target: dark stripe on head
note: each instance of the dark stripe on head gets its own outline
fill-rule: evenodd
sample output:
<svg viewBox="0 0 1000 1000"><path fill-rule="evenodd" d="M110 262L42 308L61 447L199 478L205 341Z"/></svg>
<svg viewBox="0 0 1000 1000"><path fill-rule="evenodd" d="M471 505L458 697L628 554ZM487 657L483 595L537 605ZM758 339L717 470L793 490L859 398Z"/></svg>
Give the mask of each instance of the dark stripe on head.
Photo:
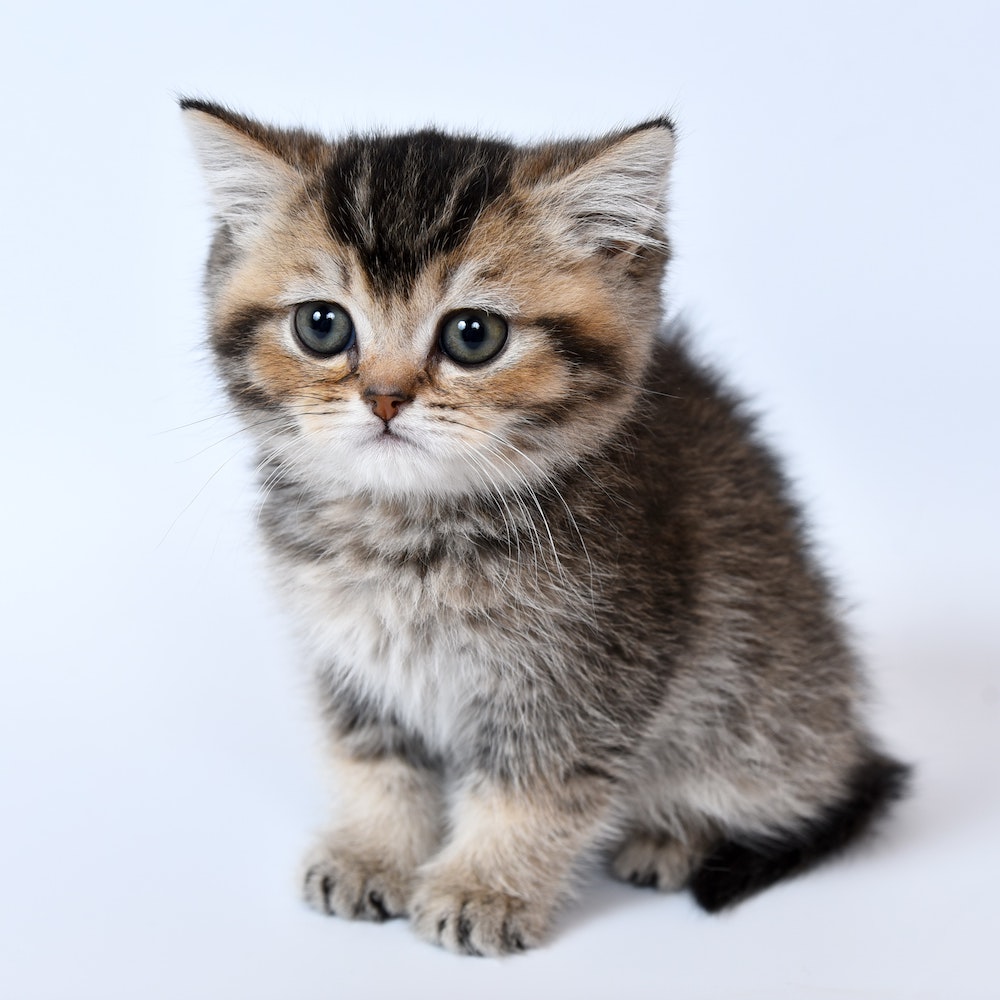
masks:
<svg viewBox="0 0 1000 1000"><path fill-rule="evenodd" d="M577 321L570 317L546 317L527 320L525 324L540 328L553 342L556 352L571 364L574 376L580 380L572 393L530 404L522 402L517 427L531 434L544 425L557 425L574 417L581 402L606 402L626 391L629 386L623 372L621 353L613 344L590 335Z"/></svg>
<svg viewBox="0 0 1000 1000"><path fill-rule="evenodd" d="M542 317L532 321L532 325L540 327L554 342L557 352L571 363L577 375L590 375L586 392L587 398L593 401L606 400L621 393L625 385L622 352L609 338L594 337L581 324L569 317Z"/></svg>
<svg viewBox="0 0 1000 1000"><path fill-rule="evenodd" d="M355 248L376 292L405 291L432 257L452 251L464 242L483 209L509 189L512 148L504 142L447 136L432 129L395 137L351 138L338 145L324 175L324 201L329 228L335 238Z"/></svg>
<svg viewBox="0 0 1000 1000"><path fill-rule="evenodd" d="M261 305L250 305L237 310L230 315L217 327L213 339L213 347L220 358L230 360L243 356L252 345L254 335L258 327L265 322L279 318L285 314L287 310Z"/></svg>
<svg viewBox="0 0 1000 1000"><path fill-rule="evenodd" d="M229 378L227 387L230 397L238 404L249 409L262 410L278 410L282 408L280 401L267 394L264 389L245 379L235 379Z"/></svg>
<svg viewBox="0 0 1000 1000"><path fill-rule="evenodd" d="M590 335L577 321L570 317L559 316L553 317L546 316L531 320L530 325L541 328L553 341L558 352L573 364L576 369L587 368L614 369L618 367L618 351L605 340L599 340Z"/></svg>

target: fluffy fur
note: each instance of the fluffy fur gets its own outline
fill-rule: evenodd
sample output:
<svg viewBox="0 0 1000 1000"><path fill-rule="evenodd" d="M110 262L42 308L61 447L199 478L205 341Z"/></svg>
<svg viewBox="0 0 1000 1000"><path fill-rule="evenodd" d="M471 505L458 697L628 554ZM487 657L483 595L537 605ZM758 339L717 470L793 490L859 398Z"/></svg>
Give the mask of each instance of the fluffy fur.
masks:
<svg viewBox="0 0 1000 1000"><path fill-rule="evenodd" d="M419 935L459 952L497 955L543 942L581 861L604 849L619 877L666 890L688 886L706 909L717 910L824 857L861 835L902 790L906 769L880 752L864 723L858 666L784 480L738 400L693 361L677 331L662 331L660 286L669 253L663 222L674 129L657 119L598 139L526 146L430 131L329 141L305 132L275 129L203 101L182 103L213 194L218 228L207 272L213 347L226 388L258 442L263 486L261 520L276 579L304 638L343 795L336 826L318 844L305 867L305 898L322 912L378 920L407 914ZM503 350L482 364L459 364L442 349L442 325L456 309L502 315L510 329ZM295 336L295 309L310 302L335 303L352 317L354 339L340 352L318 357Z"/></svg>

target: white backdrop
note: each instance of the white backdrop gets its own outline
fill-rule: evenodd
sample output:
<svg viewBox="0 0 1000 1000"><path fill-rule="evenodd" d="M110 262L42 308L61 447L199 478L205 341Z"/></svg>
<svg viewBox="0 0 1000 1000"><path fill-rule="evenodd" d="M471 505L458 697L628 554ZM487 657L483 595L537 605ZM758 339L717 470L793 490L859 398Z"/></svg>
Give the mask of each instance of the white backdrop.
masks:
<svg viewBox="0 0 1000 1000"><path fill-rule="evenodd" d="M0 995L14 1000L434 996L615 998L997 997L995 899L1000 888L1000 644L995 623L998 599L997 280L1000 175L998 5L986 2L664 3L350 4L293 0L223 5L176 0L161 10L100 0L5 10L0 30L3 113L0 394L3 482L0 720ZM506 961L459 959L419 943L401 922L379 927L320 919L296 901L297 858L325 812L313 721L291 644L258 567L247 451L213 387L202 342L200 272L209 234L207 202L173 101L178 93L210 97L277 121L328 130L430 123L524 137L597 131L669 110L682 125L670 229L678 252L668 296L700 332L705 351L760 401L769 435L787 455L829 561L842 579L877 690L876 719L893 749L919 765L916 793L875 845L717 918L702 916L690 902L592 879L547 949Z"/></svg>

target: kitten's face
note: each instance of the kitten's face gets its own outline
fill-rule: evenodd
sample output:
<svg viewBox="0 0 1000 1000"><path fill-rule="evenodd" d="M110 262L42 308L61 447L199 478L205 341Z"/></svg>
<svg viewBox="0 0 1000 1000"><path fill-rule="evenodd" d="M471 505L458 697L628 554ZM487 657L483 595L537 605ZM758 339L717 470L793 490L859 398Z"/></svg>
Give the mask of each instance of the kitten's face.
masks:
<svg viewBox="0 0 1000 1000"><path fill-rule="evenodd" d="M210 271L214 346L231 394L267 449L326 494L455 496L533 485L607 441L637 402L637 388L660 317L658 287L666 254L660 222L671 135L662 122L597 143L529 149L427 133L326 144L314 137L268 130L208 105L191 105L188 114L216 196L220 227Z"/></svg>

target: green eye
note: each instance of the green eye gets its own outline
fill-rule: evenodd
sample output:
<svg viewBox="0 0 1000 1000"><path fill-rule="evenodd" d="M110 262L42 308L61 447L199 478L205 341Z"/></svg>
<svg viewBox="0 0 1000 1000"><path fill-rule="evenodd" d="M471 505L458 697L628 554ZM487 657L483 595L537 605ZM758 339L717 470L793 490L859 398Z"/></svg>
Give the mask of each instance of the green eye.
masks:
<svg viewBox="0 0 1000 1000"><path fill-rule="evenodd" d="M507 340L508 328L506 320L498 315L480 310L466 309L449 314L442 323L440 335L440 346L445 354L459 364L472 366L491 360L500 352Z"/></svg>
<svg viewBox="0 0 1000 1000"><path fill-rule="evenodd" d="M354 331L353 322L348 312L337 304L326 302L310 302L298 306L293 316L293 326L295 334L300 343L313 353L325 356L332 356L345 350L354 342Z"/></svg>

